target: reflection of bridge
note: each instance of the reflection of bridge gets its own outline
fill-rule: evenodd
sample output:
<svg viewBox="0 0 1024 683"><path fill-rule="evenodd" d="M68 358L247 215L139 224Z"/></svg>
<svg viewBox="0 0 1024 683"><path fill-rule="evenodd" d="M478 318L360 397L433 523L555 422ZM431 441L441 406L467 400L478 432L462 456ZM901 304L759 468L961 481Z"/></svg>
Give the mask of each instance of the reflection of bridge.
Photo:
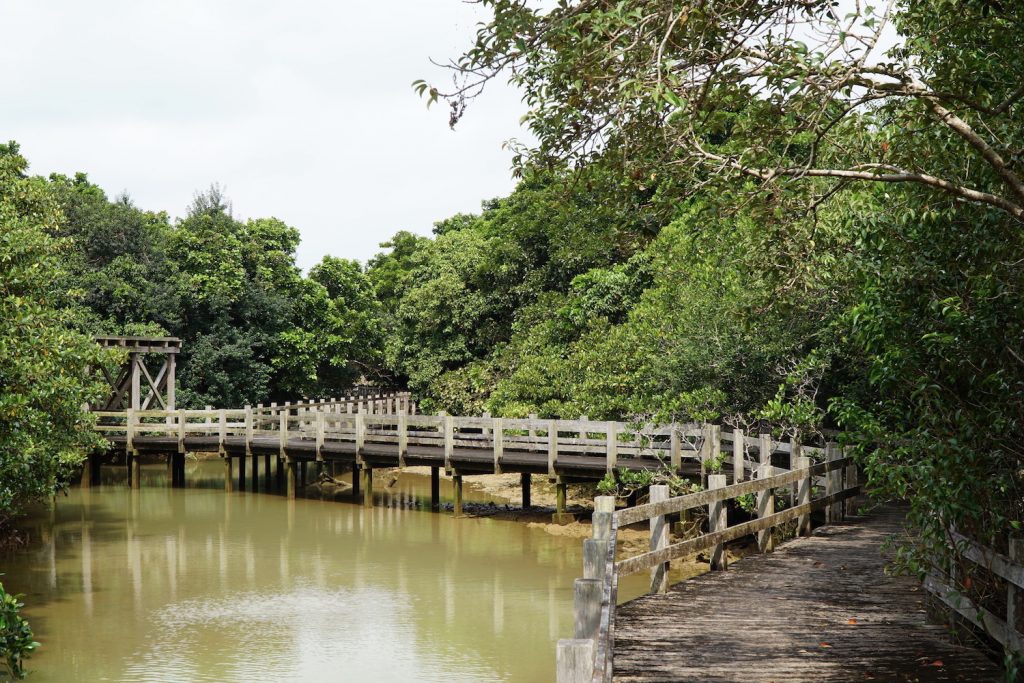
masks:
<svg viewBox="0 0 1024 683"><path fill-rule="evenodd" d="M246 488L248 466L253 490L259 490L260 459L266 478L265 490L274 483L291 497L308 482L308 469L352 469L354 483L368 506L372 501L373 468L427 466L432 472L432 506L437 509L440 469L453 476L456 513L462 513L462 477L476 474L521 473L524 505L529 506L530 476L537 473L556 483L558 516L566 514L566 486L572 482L597 482L610 472L668 469L680 475L703 478L728 464L732 482L744 481L757 465L750 455L755 452L779 466L788 466L793 444L773 440L770 435L747 436L740 430L725 432L715 425L635 425L615 421L515 419L408 414L412 404L402 398L384 398L338 402L326 401L234 410L96 412L97 427L115 448L128 454L132 485L138 486L138 456L146 453L167 455L174 486L183 484L185 451L217 451L225 462L225 488ZM802 453L823 455L826 449L803 445Z"/></svg>

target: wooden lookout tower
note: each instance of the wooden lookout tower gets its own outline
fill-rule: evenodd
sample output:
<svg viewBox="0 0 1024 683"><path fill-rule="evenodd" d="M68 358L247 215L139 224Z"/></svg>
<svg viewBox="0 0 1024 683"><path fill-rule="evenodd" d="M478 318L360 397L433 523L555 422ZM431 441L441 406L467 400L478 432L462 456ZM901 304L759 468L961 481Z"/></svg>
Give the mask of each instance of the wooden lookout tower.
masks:
<svg viewBox="0 0 1024 683"><path fill-rule="evenodd" d="M180 338L167 337L103 336L95 338L96 342L106 348L116 348L127 352L127 359L113 375L105 368L101 369L110 387L110 394L96 406L101 410L175 410L176 358L181 349Z"/></svg>

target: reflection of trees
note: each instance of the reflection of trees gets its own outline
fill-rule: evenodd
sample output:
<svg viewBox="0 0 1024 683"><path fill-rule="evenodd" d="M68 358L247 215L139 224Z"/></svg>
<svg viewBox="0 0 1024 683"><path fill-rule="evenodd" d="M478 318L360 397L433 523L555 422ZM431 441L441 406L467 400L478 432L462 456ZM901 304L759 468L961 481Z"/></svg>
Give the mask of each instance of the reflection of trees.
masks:
<svg viewBox="0 0 1024 683"><path fill-rule="evenodd" d="M579 541L553 537L520 524L484 519L462 519L405 509L421 492L400 486L388 492L388 505L369 509L347 504L199 490L109 488L78 492L59 502L52 520L37 519L34 526L44 542L19 558L17 589L27 593L40 616L40 634L46 646L38 661L50 671L68 665L91 676L121 676L121 666L168 665L181 672L215 671L229 677L260 662L279 662L288 671L305 666L306 646L315 641L345 652L346 642L372 640L375 631L387 631L393 647L414 651L414 660L506 679L514 671L525 680L548 677L553 667L553 642L571 629L572 579L579 574Z"/></svg>

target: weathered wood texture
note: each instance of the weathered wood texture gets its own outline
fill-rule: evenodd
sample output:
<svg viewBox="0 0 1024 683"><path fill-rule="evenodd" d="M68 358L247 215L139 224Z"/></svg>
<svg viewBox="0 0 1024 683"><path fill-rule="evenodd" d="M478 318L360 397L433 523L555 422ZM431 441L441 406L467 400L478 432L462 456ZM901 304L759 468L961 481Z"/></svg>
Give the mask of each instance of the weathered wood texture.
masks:
<svg viewBox="0 0 1024 683"><path fill-rule="evenodd" d="M901 531L902 510L888 506L868 517L855 517L780 546L774 553L744 558L724 572L708 573L672 587L666 595L648 595L618 607L614 648L614 680L626 682L671 681L789 682L794 681L1000 681L1000 668L977 651L950 644L944 626L927 624L924 605L925 593L915 579L888 577L883 570L887 557L881 553L884 539Z"/></svg>

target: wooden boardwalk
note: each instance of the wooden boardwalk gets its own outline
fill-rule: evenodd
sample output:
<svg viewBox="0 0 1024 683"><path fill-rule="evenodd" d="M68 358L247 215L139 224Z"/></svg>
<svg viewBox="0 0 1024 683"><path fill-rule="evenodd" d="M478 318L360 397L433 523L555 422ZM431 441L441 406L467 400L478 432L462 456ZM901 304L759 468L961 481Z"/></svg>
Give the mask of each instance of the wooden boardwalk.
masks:
<svg viewBox="0 0 1024 683"><path fill-rule="evenodd" d="M882 545L886 538L901 531L902 512L894 507L885 507L865 517L849 517L846 522L818 529L813 535L787 542L773 553L749 557L720 572L710 573L673 586L666 594L652 594L624 604L617 611L614 649L614 680L626 682L673 681L785 682L804 681L1001 681L1001 669L978 651L951 644L944 626L927 623L924 605L925 594L916 579L885 576Z"/></svg>

